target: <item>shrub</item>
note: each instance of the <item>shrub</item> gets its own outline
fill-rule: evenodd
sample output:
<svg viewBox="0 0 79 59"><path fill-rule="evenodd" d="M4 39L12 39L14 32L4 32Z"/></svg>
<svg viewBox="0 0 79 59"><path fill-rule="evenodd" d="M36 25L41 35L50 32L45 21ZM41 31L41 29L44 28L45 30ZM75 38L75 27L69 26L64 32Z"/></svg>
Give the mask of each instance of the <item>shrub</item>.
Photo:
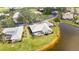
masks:
<svg viewBox="0 0 79 59"><path fill-rule="evenodd" d="M5 21L8 28L9 27L14 27L15 25L15 24L12 19L8 18L10 19L8 19Z"/></svg>
<svg viewBox="0 0 79 59"><path fill-rule="evenodd" d="M11 20L13 19L5 19L2 21L0 21L0 27L4 28L7 27L14 27L15 25L13 21Z"/></svg>
<svg viewBox="0 0 79 59"><path fill-rule="evenodd" d="M44 8L43 14L49 15L50 13L51 15L52 10L53 9L49 7L45 7L47 8Z"/></svg>
<svg viewBox="0 0 79 59"><path fill-rule="evenodd" d="M18 22L23 23L25 22L25 20L23 16L20 16L17 20Z"/></svg>
<svg viewBox="0 0 79 59"><path fill-rule="evenodd" d="M58 18L52 19L56 22L60 22L60 19Z"/></svg>
<svg viewBox="0 0 79 59"><path fill-rule="evenodd" d="M75 20L79 20L79 16L75 16L74 18Z"/></svg>

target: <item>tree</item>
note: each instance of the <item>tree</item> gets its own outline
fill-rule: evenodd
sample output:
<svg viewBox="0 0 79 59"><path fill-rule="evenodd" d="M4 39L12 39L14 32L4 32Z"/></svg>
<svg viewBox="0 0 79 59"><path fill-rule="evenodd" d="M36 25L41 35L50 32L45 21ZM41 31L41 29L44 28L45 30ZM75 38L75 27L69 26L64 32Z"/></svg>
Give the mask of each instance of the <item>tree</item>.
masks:
<svg viewBox="0 0 79 59"><path fill-rule="evenodd" d="M23 8L19 10L22 15L24 18L23 18L25 22L32 23L36 21L40 21L38 20L43 19L46 18L42 16L44 15L39 15L34 13L29 10L32 8Z"/></svg>
<svg viewBox="0 0 79 59"><path fill-rule="evenodd" d="M1 21L0 22L0 26L1 28L10 27L14 27L15 25L15 24L11 18L7 18L9 19L5 19Z"/></svg>
<svg viewBox="0 0 79 59"><path fill-rule="evenodd" d="M45 8L44 9L43 14L49 15L50 13L51 15L52 10L53 12L52 7L47 7Z"/></svg>
<svg viewBox="0 0 79 59"><path fill-rule="evenodd" d="M52 19L56 22L60 22L60 19L58 18Z"/></svg>
<svg viewBox="0 0 79 59"><path fill-rule="evenodd" d="M22 21L29 22L32 20L30 18L31 14L29 10L29 8L22 8L18 10L21 14L24 20Z"/></svg>

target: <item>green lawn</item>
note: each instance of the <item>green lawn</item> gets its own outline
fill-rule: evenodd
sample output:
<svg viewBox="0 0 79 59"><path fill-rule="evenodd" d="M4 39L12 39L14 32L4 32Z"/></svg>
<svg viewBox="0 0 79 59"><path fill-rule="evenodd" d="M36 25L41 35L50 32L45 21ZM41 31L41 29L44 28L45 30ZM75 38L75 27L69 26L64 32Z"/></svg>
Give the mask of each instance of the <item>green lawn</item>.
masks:
<svg viewBox="0 0 79 59"><path fill-rule="evenodd" d="M62 20L60 21L70 25L77 27L79 27L79 25L73 22L73 21L66 20Z"/></svg>
<svg viewBox="0 0 79 59"><path fill-rule="evenodd" d="M32 8L31 7L30 12L35 13L37 10L38 9Z"/></svg>
<svg viewBox="0 0 79 59"><path fill-rule="evenodd" d="M4 12L9 11L9 8L0 7L0 12Z"/></svg>
<svg viewBox="0 0 79 59"><path fill-rule="evenodd" d="M45 45L48 44L53 40L54 40L54 39L57 35L56 34L58 33L59 29L58 24L56 27L52 27L52 31L53 29L54 31L55 32L49 35L44 35L39 37L35 36L34 37L30 34L28 29L26 25L24 28L24 31L22 41L20 42L15 43L13 48L12 45L13 44L4 43L4 45L1 41L0 44L0 50L7 51L5 50L9 51L7 50L12 51L12 50L14 51L18 51L22 50L20 51L29 50L27 51L32 50L38 50L36 49L40 48Z"/></svg>

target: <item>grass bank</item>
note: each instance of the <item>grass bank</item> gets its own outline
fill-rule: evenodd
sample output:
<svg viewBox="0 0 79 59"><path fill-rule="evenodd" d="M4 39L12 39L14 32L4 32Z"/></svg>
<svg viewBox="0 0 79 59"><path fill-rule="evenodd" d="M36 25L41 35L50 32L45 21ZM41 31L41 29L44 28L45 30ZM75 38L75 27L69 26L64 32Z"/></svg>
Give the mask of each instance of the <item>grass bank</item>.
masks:
<svg viewBox="0 0 79 59"><path fill-rule="evenodd" d="M77 27L79 27L79 25L73 22L74 21L65 20L61 20L61 22L71 25Z"/></svg>

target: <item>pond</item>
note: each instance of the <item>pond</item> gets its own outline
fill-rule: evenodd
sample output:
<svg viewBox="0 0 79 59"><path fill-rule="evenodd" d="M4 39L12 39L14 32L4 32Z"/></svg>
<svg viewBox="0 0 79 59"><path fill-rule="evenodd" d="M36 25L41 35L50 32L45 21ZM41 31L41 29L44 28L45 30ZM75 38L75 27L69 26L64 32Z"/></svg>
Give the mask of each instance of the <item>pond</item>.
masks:
<svg viewBox="0 0 79 59"><path fill-rule="evenodd" d="M79 28L73 27L75 26L67 25L69 24L60 23L59 27L60 26L61 33L61 37L59 42L55 48L54 50L59 51L79 51Z"/></svg>

